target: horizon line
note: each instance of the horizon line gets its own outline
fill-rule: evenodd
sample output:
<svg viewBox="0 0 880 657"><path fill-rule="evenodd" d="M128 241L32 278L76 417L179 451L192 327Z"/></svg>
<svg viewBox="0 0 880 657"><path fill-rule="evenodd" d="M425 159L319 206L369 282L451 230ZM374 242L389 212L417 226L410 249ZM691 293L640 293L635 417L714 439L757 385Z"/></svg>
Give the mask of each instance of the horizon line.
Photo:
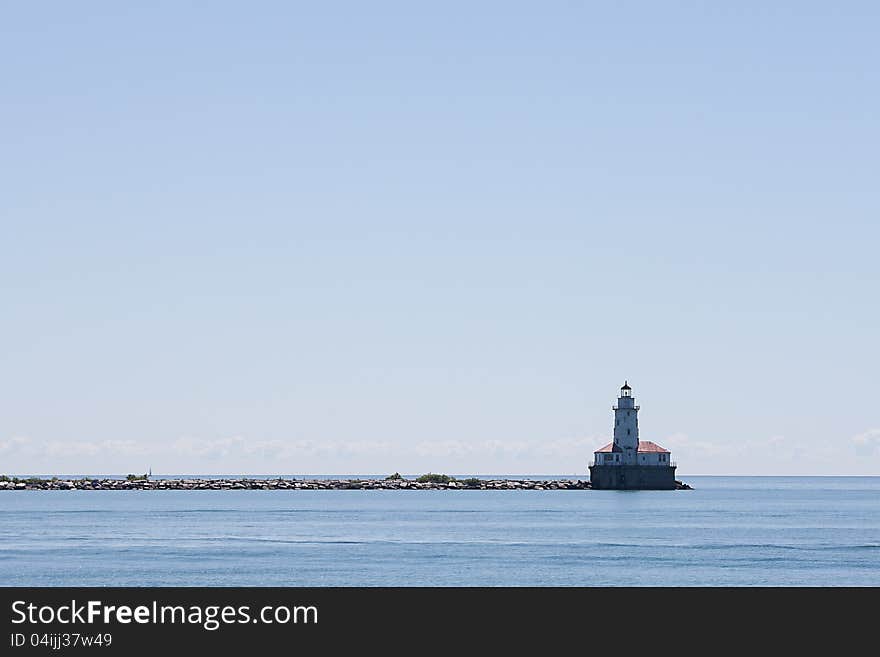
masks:
<svg viewBox="0 0 880 657"><path fill-rule="evenodd" d="M240 477L256 476L261 477L337 477L341 478L356 477L374 478L390 476L382 473L287 473L257 472L224 473L188 472L186 473L153 473L148 476L153 478L172 477ZM880 477L880 473L871 474L768 474L699 473L693 474L676 475L676 477L734 477L813 478L822 477L829 478L852 477ZM509 473L437 473L451 476L492 477L500 478L523 477L590 477L589 473ZM141 474L135 473L45 473L27 472L25 473L0 473L0 476L17 477L124 477L130 474ZM414 473L394 473L406 477L418 477L434 471Z"/></svg>

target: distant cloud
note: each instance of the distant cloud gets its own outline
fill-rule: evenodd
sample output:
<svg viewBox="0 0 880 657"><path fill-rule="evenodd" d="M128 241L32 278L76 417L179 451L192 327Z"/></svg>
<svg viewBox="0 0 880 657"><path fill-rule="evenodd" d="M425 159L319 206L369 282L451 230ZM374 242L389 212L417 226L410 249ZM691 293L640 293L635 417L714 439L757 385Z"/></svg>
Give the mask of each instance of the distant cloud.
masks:
<svg viewBox="0 0 880 657"><path fill-rule="evenodd" d="M416 445L415 451L419 456L428 457L462 457L472 455L477 448L477 446L468 442L451 440L439 441L423 442Z"/></svg>
<svg viewBox="0 0 880 657"><path fill-rule="evenodd" d="M415 452L418 456L431 457L506 457L517 458L543 456L570 458L574 455L578 457L587 458L596 449L607 443L610 439L606 436L593 436L591 437L548 440L522 441L511 441L491 440L472 442L454 440L423 442L416 445Z"/></svg>
<svg viewBox="0 0 880 657"><path fill-rule="evenodd" d="M165 447L163 451L205 459L220 459L242 456L261 456L276 459L297 459L301 457L332 458L352 458L413 456L420 458L512 458L557 457L568 460L574 454L585 459L595 449L609 442L608 436L598 436L550 440L517 441L488 440L473 442L458 440L424 441L415 443L403 444L379 440L347 441L307 440L289 441L273 440L267 441L251 440L241 436L212 439L184 436Z"/></svg>
<svg viewBox="0 0 880 657"><path fill-rule="evenodd" d="M668 448L686 446L684 445L692 444L692 442L687 434L680 432L678 432L673 434L669 435L662 439L662 445Z"/></svg>
<svg viewBox="0 0 880 657"><path fill-rule="evenodd" d="M0 441L0 454L6 455L16 452L28 446L31 442L29 438L21 436L15 436L7 440Z"/></svg>
<svg viewBox="0 0 880 657"><path fill-rule="evenodd" d="M99 444L92 442L75 441L71 442L54 441L43 444L43 451L47 456L54 457L58 457L93 456L99 453L100 449Z"/></svg>
<svg viewBox="0 0 880 657"><path fill-rule="evenodd" d="M553 456L565 458L570 458L574 455L592 457L593 452L611 441L611 436L603 435L596 435L586 437L562 439L546 441L540 441L535 450L538 454L546 456Z"/></svg>
<svg viewBox="0 0 880 657"><path fill-rule="evenodd" d="M714 443L709 441L692 439L688 434L681 432L676 432L665 437L659 441L660 445L668 449L674 453L674 458L678 459L682 454L703 457L707 456L710 457L735 454L738 450L738 446L733 446Z"/></svg>
<svg viewBox="0 0 880 657"><path fill-rule="evenodd" d="M198 472L309 473L406 471L488 472L584 472L594 451L611 440L607 434L531 439L501 438L468 440L463 438L428 440L421 438L393 441L382 439L342 440L315 438L262 439L239 435L222 437L182 435L178 438L149 440L107 439L84 440L42 439L21 435L0 437L0 465L1 471L23 473L117 472L152 470L171 473ZM656 437L657 442L672 451L674 459L686 473L711 474L757 474L825 472L831 462L838 472L875 472L880 454L880 428L873 428L857 435L819 443L806 443L786 435L760 434L727 440L714 436L693 437L682 431Z"/></svg>
<svg viewBox="0 0 880 657"><path fill-rule="evenodd" d="M880 429L870 429L870 430L852 437L851 441L857 448L860 451L872 453L880 453Z"/></svg>
<svg viewBox="0 0 880 657"><path fill-rule="evenodd" d="M270 457L278 456L284 449L284 443L280 441L250 441L240 436L229 437L211 440L188 437L182 437L173 443L172 450L178 453L203 458L214 458L218 459L232 456L251 455Z"/></svg>
<svg viewBox="0 0 880 657"><path fill-rule="evenodd" d="M98 455L143 455L151 452L147 447L130 440L107 440L103 441L53 441L41 444L40 450L49 456L58 457L93 456Z"/></svg>

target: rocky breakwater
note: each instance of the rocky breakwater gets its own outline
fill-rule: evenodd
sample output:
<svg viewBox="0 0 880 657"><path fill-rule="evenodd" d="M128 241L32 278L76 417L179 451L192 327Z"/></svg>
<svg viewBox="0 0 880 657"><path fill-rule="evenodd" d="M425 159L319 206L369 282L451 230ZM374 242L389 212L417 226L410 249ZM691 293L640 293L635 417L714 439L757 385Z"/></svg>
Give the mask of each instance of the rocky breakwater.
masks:
<svg viewBox="0 0 880 657"><path fill-rule="evenodd" d="M44 479L37 478L0 480L0 490L176 490L414 490L583 490L591 488L589 481L575 480L477 479L438 481L423 481L402 478L390 479L304 479L288 478L266 479L236 478L137 479L99 478L62 479L58 478ZM689 485L677 482L677 489L690 489Z"/></svg>
<svg viewBox="0 0 880 657"><path fill-rule="evenodd" d="M30 479L0 481L0 490L319 490L580 490L589 488L589 481L559 480L524 480L502 479L437 482L402 479L297 479L289 478L267 479L233 478L147 479L130 480L110 478L58 479Z"/></svg>

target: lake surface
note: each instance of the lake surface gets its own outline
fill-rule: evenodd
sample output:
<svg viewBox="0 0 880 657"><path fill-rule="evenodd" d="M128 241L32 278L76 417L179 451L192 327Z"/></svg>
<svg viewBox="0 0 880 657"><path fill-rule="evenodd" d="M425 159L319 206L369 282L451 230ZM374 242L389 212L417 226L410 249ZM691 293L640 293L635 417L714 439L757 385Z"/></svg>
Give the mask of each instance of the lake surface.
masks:
<svg viewBox="0 0 880 657"><path fill-rule="evenodd" d="M77 586L289 586L538 585L563 586L602 585L880 585L880 477L682 477L695 491L50 491L0 492L0 586Z"/></svg>

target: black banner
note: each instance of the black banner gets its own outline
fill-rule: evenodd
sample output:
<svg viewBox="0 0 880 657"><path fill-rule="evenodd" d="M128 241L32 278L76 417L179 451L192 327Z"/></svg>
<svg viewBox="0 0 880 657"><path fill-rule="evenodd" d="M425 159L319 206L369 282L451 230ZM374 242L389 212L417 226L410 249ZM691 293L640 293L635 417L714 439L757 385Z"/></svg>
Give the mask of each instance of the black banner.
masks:
<svg viewBox="0 0 880 657"><path fill-rule="evenodd" d="M258 654L309 650L335 656L343 650L367 654L449 654L478 650L513 650L517 656L525 648L550 651L576 647L585 652L613 650L613 654L634 654L635 650L696 651L719 648L818 647L825 642L836 648L870 637L877 589L492 588L2 588L3 632L0 654L72 653L101 655L118 654L180 654L193 648L200 654Z"/></svg>

